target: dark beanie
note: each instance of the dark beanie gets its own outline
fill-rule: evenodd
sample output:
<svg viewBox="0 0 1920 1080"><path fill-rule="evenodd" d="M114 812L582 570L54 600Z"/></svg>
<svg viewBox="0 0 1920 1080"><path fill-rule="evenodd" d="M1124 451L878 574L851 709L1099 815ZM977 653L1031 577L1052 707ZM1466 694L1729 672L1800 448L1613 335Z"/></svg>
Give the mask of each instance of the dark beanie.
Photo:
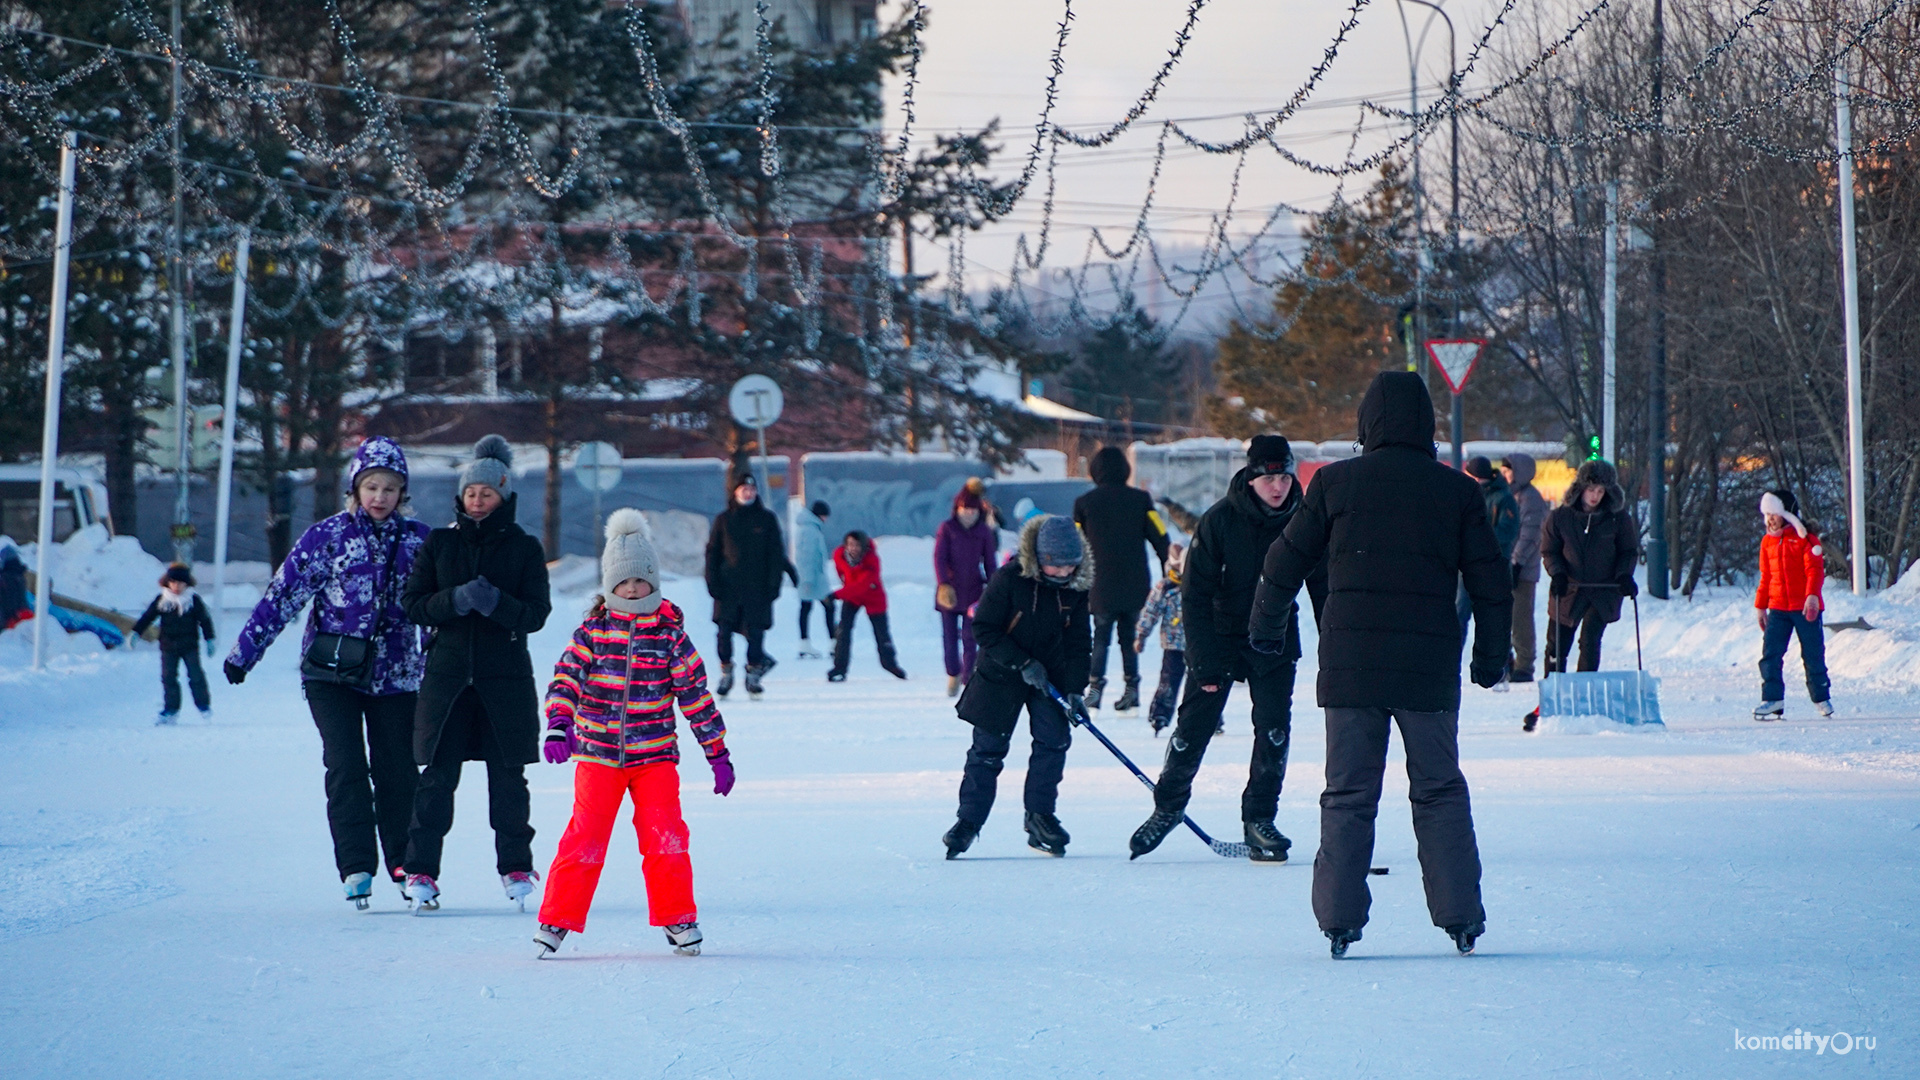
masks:
<svg viewBox="0 0 1920 1080"><path fill-rule="evenodd" d="M830 506L823 500L816 500L811 505L810 509L813 514L822 519L826 518L830 516Z"/></svg>
<svg viewBox="0 0 1920 1080"><path fill-rule="evenodd" d="M1476 455L1465 462L1464 471L1469 475L1481 480L1490 480L1493 475L1493 469L1491 461L1487 457Z"/></svg>
<svg viewBox="0 0 1920 1080"><path fill-rule="evenodd" d="M1247 450L1247 467L1249 479L1276 473L1292 473L1294 466L1293 455L1289 442L1283 436L1263 434L1254 436L1250 441Z"/></svg>
<svg viewBox="0 0 1920 1080"><path fill-rule="evenodd" d="M182 583L189 587L194 587L196 582L190 566L182 563L173 563L168 566L163 574L162 581L173 581Z"/></svg>

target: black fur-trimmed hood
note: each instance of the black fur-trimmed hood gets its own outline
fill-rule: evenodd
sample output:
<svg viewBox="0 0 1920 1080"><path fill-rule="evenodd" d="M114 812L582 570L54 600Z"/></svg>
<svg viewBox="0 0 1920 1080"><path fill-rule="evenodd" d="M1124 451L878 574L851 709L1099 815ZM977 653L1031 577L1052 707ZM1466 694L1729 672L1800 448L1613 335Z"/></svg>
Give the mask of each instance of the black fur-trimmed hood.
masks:
<svg viewBox="0 0 1920 1080"><path fill-rule="evenodd" d="M1043 580L1037 553L1037 532L1045 516L1037 515L1021 529L1016 556L1021 576L1038 581ZM1090 545L1086 544L1083 536L1083 557L1074 576L1065 587L1078 591L1085 592L1091 589L1094 578L1094 559Z"/></svg>

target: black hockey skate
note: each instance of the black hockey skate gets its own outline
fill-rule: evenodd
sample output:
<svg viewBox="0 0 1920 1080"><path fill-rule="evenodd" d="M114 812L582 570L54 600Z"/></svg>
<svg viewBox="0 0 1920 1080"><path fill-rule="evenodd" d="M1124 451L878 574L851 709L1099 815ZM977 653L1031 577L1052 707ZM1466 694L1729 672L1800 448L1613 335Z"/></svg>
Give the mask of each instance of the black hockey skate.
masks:
<svg viewBox="0 0 1920 1080"><path fill-rule="evenodd" d="M1341 929L1330 929L1323 932L1329 941L1331 957L1335 959L1344 958L1351 944L1362 939L1362 931L1358 929L1349 930Z"/></svg>
<svg viewBox="0 0 1920 1080"><path fill-rule="evenodd" d="M725 698L730 692L734 683L734 664L724 662L721 666L721 676L714 688L715 697Z"/></svg>
<svg viewBox="0 0 1920 1080"><path fill-rule="evenodd" d="M1086 710L1093 711L1099 710L1106 683L1105 679L1101 677L1096 677L1089 680L1083 699Z"/></svg>
<svg viewBox="0 0 1920 1080"><path fill-rule="evenodd" d="M1181 823L1182 814L1157 809L1134 833L1129 840L1130 861L1155 850L1170 832Z"/></svg>
<svg viewBox="0 0 1920 1080"><path fill-rule="evenodd" d="M1044 854L1055 857L1063 857L1071 838L1054 814L1028 811L1025 816L1025 828L1028 835L1029 847Z"/></svg>
<svg viewBox="0 0 1920 1080"><path fill-rule="evenodd" d="M1137 708L1139 704L1139 678L1136 676L1125 679L1122 693L1114 703L1113 709L1117 712L1128 712Z"/></svg>
<svg viewBox="0 0 1920 1080"><path fill-rule="evenodd" d="M758 700L763 692L763 679L766 673L774 667L776 662L770 656L765 663L757 665L750 664L745 667L745 687L751 699Z"/></svg>
<svg viewBox="0 0 1920 1080"><path fill-rule="evenodd" d="M1523 732L1531 732L1535 731L1539 718L1539 710L1536 708L1527 713L1523 718Z"/></svg>
<svg viewBox="0 0 1920 1080"><path fill-rule="evenodd" d="M1485 922L1475 922L1470 924L1449 927L1445 930L1453 940L1460 955L1470 955L1474 952L1476 939L1485 933Z"/></svg>
<svg viewBox="0 0 1920 1080"><path fill-rule="evenodd" d="M979 826L965 819L957 819L955 823L944 835L942 839L947 851L946 859L953 860L969 849L979 834Z"/></svg>
<svg viewBox="0 0 1920 1080"><path fill-rule="evenodd" d="M1249 850L1249 859L1254 862L1283 863L1287 861L1291 841L1278 830L1272 821L1244 823L1244 837Z"/></svg>

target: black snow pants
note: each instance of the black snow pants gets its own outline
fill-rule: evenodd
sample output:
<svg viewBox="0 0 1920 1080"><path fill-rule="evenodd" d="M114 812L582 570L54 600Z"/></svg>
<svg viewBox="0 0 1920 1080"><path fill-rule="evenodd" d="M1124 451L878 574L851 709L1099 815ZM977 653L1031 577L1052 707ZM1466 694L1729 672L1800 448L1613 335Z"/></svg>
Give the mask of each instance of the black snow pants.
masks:
<svg viewBox="0 0 1920 1080"><path fill-rule="evenodd" d="M356 873L378 874L383 862L388 875L403 864L418 777L412 756L412 730L417 695L411 692L377 697L337 683L305 681L302 688L322 741L328 816L340 878Z"/></svg>
<svg viewBox="0 0 1920 1080"><path fill-rule="evenodd" d="M850 603L841 603L841 618L835 637L832 672L844 675L850 666L853 632L856 620L863 608ZM891 669L898 666L896 652L890 632L889 615L884 612L869 615L879 660L882 668Z"/></svg>
<svg viewBox="0 0 1920 1080"><path fill-rule="evenodd" d="M1368 921L1371 898L1368 882L1391 723L1397 720L1405 748L1413 826L1429 911L1434 925L1445 928L1485 921L1480 892L1481 867L1472 820L1468 786L1458 762L1458 712L1419 712L1381 708L1327 708L1326 788L1321 797L1321 844L1314 863L1312 906L1321 929L1362 929Z"/></svg>
<svg viewBox="0 0 1920 1080"><path fill-rule="evenodd" d="M430 764L420 774L404 864L407 872L439 878L444 839L453 824L456 794L464 760L484 760L488 777L490 823L495 835L497 873L533 871L531 845L535 832L530 823L530 795L523 764L505 761L491 723L476 691L470 685L456 698Z"/></svg>
<svg viewBox="0 0 1920 1080"><path fill-rule="evenodd" d="M1033 812L1051 814L1056 811L1058 790L1071 740L1070 724L1064 712L1041 690L1032 689L1026 705L1032 744L1025 781L1024 808ZM985 824L995 800L997 781L1011 748L1012 736L995 734L975 726L960 786L958 817L979 827Z"/></svg>
<svg viewBox="0 0 1920 1080"><path fill-rule="evenodd" d="M209 688L199 654L193 647L180 652L163 647L161 651L163 696L163 712L169 715L177 714L181 710L182 699L178 668L185 665L188 684L195 707L204 712L210 708Z"/></svg>
<svg viewBox="0 0 1920 1080"><path fill-rule="evenodd" d="M1265 674L1253 674L1247 681L1252 701L1254 734L1248 782L1242 796L1242 822L1271 822L1275 817L1290 748L1291 706L1298 664L1289 659ZM1190 676L1155 790L1155 808L1182 814L1190 799L1193 781L1227 703L1233 682L1224 680L1204 685L1202 680Z"/></svg>

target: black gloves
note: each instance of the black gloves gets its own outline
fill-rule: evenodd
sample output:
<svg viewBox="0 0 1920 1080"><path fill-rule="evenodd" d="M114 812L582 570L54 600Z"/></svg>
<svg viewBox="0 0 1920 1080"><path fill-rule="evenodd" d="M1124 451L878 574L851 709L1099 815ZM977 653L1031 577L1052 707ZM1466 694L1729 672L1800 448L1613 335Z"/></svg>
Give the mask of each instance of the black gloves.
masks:
<svg viewBox="0 0 1920 1080"><path fill-rule="evenodd" d="M247 675L247 671L228 660L223 666L224 675L229 684L236 685L243 683Z"/></svg>
<svg viewBox="0 0 1920 1080"><path fill-rule="evenodd" d="M1497 665L1486 665L1476 661L1470 664L1470 677L1472 682L1479 687L1490 689L1499 683L1507 673L1507 664L1503 662Z"/></svg>
<svg viewBox="0 0 1920 1080"><path fill-rule="evenodd" d="M471 581L453 589L453 602L456 614L463 615L476 611L483 616L490 616L497 604L501 592L482 575Z"/></svg>
<svg viewBox="0 0 1920 1080"><path fill-rule="evenodd" d="M1077 693L1066 696L1070 714L1070 719L1077 720L1086 716L1087 712L1083 696Z"/></svg>
<svg viewBox="0 0 1920 1080"><path fill-rule="evenodd" d="M1637 583L1633 576L1630 574L1623 577L1618 583L1623 598L1630 598L1637 597L1638 591Z"/></svg>
<svg viewBox="0 0 1920 1080"><path fill-rule="evenodd" d="M1563 575L1554 575L1550 577L1549 596L1564 596L1568 594L1568 578Z"/></svg>
<svg viewBox="0 0 1920 1080"><path fill-rule="evenodd" d="M1253 650L1264 655L1279 656L1283 654L1285 649L1285 639L1252 639L1249 644Z"/></svg>
<svg viewBox="0 0 1920 1080"><path fill-rule="evenodd" d="M1020 670L1020 674L1023 681L1036 689L1044 690L1049 684L1049 678L1044 664L1036 659L1029 659Z"/></svg>

